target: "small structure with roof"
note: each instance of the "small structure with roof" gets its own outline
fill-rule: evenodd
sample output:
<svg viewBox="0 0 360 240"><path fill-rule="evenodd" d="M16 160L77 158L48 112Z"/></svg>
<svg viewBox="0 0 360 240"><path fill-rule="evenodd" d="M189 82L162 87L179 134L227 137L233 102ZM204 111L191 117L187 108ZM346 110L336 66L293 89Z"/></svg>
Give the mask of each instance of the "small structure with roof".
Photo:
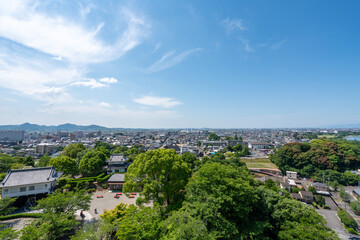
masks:
<svg viewBox="0 0 360 240"><path fill-rule="evenodd" d="M109 160L106 161L108 165L105 168L107 169L107 173L109 173L126 172L126 171L130 164L128 161L128 158L123 154L114 154L112 155L111 155Z"/></svg>
<svg viewBox="0 0 360 240"><path fill-rule="evenodd" d="M318 191L327 191L328 189L327 185L325 183L317 182L313 182L311 185Z"/></svg>
<svg viewBox="0 0 360 240"><path fill-rule="evenodd" d="M109 187L110 190L122 190L124 182L124 175L126 174L114 174L108 179L107 183Z"/></svg>
<svg viewBox="0 0 360 240"><path fill-rule="evenodd" d="M7 174L3 180L0 184L2 191L1 197L16 197L33 195L40 194L47 194L53 192L56 185L56 181L62 174L62 172L57 172L54 167L44 167L40 168L35 168L12 170L8 170Z"/></svg>
<svg viewBox="0 0 360 240"><path fill-rule="evenodd" d="M303 201L307 203L312 203L314 198L313 194L311 193L313 192L305 191L299 191L299 195L301 196L302 200Z"/></svg>

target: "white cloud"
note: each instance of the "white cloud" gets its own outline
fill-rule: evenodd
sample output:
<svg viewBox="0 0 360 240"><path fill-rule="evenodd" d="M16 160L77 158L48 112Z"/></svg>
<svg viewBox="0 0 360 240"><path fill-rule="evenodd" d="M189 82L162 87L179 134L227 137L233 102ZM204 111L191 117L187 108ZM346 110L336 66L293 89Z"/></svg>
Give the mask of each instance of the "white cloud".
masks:
<svg viewBox="0 0 360 240"><path fill-rule="evenodd" d="M164 108L168 108L175 107L175 106L183 104L182 102L174 100L173 98L163 97L148 96L144 96L142 97L133 99L134 101L134 102L145 105L151 106L155 106Z"/></svg>
<svg viewBox="0 0 360 240"><path fill-rule="evenodd" d="M111 107L111 104L110 104L106 102L101 102L98 104L102 107L108 107L106 108Z"/></svg>
<svg viewBox="0 0 360 240"><path fill-rule="evenodd" d="M93 88L100 88L108 86L109 85L104 84L99 82L94 79L88 79L85 81L78 81L71 84L71 86L83 86Z"/></svg>
<svg viewBox="0 0 360 240"><path fill-rule="evenodd" d="M232 32L230 31L238 30L243 31L248 29L244 26L243 20L239 19L233 19L227 18L221 22L222 24L225 28L228 33Z"/></svg>
<svg viewBox="0 0 360 240"><path fill-rule="evenodd" d="M185 58L194 53L202 50L202 48L196 48L181 53L177 55L175 55L176 51L175 50L165 53L161 59L157 61L147 69L150 72L154 72L163 70L174 66L182 62Z"/></svg>
<svg viewBox="0 0 360 240"><path fill-rule="evenodd" d="M92 88L101 88L117 82L115 78L90 79L86 78L88 64L113 60L118 58L141 43L145 37L149 25L143 16L139 16L130 10L125 8L115 14L116 19L110 18L120 26L119 30L114 30L114 41L110 45L100 38L105 25L113 22L100 21L93 27L84 19L80 20L76 18L84 17L95 7L91 5L79 8L82 16L74 16L70 19L64 16L52 13L51 15L41 11L48 3L43 1L33 0L0 0L0 87L13 90L13 94L22 95L50 103L72 101L70 96L67 92L69 86L86 86Z"/></svg>
<svg viewBox="0 0 360 240"><path fill-rule="evenodd" d="M256 50L250 46L250 41L246 39L240 39L240 42L241 40L243 46L245 50L245 51L249 52L253 52Z"/></svg>
<svg viewBox="0 0 360 240"><path fill-rule="evenodd" d="M113 84L118 82L118 80L112 77L108 78L110 77L104 77L106 78L102 78L98 81L110 84Z"/></svg>
<svg viewBox="0 0 360 240"><path fill-rule="evenodd" d="M125 30L118 36L114 44L110 45L101 41L98 35L105 23L100 21L95 28L87 28L76 21L57 15L48 15L37 10L37 6L43 2L37 1L16 1L7 8L9 1L5 0L1 0L0 5L4 6L0 8L0 36L26 46L54 56L59 56L71 62L80 63L102 62L107 61L114 60L135 47L140 44L145 34L147 26L143 17L138 17L128 9L123 9L120 16L123 16L127 25Z"/></svg>

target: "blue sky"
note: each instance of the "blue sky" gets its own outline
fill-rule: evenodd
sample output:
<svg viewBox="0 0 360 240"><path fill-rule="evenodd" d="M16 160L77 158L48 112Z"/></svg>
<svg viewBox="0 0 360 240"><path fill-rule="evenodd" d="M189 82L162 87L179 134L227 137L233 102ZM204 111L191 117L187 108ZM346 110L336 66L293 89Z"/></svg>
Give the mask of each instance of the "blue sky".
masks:
<svg viewBox="0 0 360 240"><path fill-rule="evenodd" d="M225 128L312 127L360 122L359 102L360 50L360 1L354 1L195 1L74 1L0 0L0 112L0 124L17 124L28 122L48 125L65 123L86 124L96 124L112 127L178 128L203 127Z"/></svg>

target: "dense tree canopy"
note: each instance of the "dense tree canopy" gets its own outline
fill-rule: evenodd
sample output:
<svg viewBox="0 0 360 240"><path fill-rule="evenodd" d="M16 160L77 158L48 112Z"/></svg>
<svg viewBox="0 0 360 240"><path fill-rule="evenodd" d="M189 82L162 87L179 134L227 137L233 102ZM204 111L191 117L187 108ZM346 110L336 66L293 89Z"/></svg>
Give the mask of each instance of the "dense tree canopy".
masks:
<svg viewBox="0 0 360 240"><path fill-rule="evenodd" d="M71 158L75 159L77 156L77 154L86 149L84 145L81 143L74 143L76 144L71 144L65 147L61 153L61 155L70 157Z"/></svg>
<svg viewBox="0 0 360 240"><path fill-rule="evenodd" d="M288 170L298 171L302 176L315 178L324 172L326 175L326 179L330 178L333 182L335 179L338 183L347 184L356 184L357 176L345 170L358 169L360 166L360 145L354 143L350 141L332 141L325 139L312 140L310 143L292 143L286 144L270 156L271 161L275 163L283 173Z"/></svg>
<svg viewBox="0 0 360 240"><path fill-rule="evenodd" d="M76 160L71 158L67 156L60 156L50 160L49 163L50 165L54 165L55 167L58 171L62 171L66 174L72 174L72 175L77 173L77 165Z"/></svg>
<svg viewBox="0 0 360 240"><path fill-rule="evenodd" d="M102 167L106 164L106 160L107 158L105 154L103 152L95 150L90 150L92 151L89 151L84 155L80 161L79 165L79 169L80 173L81 173L88 176L92 176L97 174L102 171Z"/></svg>
<svg viewBox="0 0 360 240"><path fill-rule="evenodd" d="M142 201L148 202L151 198L161 206L165 204L168 208L173 207L178 207L184 196L184 188L188 181L191 171L187 163L172 149L156 149L158 150L148 151L137 156L134 162L129 167L125 177L124 191L127 192L142 190L141 197L137 199L139 204Z"/></svg>

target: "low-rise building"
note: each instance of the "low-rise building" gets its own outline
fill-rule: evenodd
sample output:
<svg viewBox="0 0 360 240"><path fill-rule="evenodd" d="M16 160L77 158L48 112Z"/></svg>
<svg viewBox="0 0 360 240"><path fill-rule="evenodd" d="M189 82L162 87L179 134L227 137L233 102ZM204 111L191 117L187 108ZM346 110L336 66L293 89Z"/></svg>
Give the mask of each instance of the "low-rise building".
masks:
<svg viewBox="0 0 360 240"><path fill-rule="evenodd" d="M312 203L314 198L313 194L311 193L313 192L305 191L299 191L299 195L301 196L302 200L303 201L307 203Z"/></svg>
<svg viewBox="0 0 360 240"><path fill-rule="evenodd" d="M1 197L16 197L32 195L41 194L45 194L53 192L56 185L56 181L62 174L61 172L57 172L54 167L45 167L41 168L20 169L16 170L9 170L7 174L3 180L0 184L2 191Z"/></svg>
<svg viewBox="0 0 360 240"><path fill-rule="evenodd" d="M127 162L128 158L123 154L113 154L115 155L111 155L109 160L106 161L108 165L105 168L107 169L107 173L109 173L126 172L126 171L130 164L131 163Z"/></svg>
<svg viewBox="0 0 360 240"><path fill-rule="evenodd" d="M123 186L124 182L125 184L124 177L125 174L115 174L111 176L107 182L108 185L110 190L122 190Z"/></svg>

